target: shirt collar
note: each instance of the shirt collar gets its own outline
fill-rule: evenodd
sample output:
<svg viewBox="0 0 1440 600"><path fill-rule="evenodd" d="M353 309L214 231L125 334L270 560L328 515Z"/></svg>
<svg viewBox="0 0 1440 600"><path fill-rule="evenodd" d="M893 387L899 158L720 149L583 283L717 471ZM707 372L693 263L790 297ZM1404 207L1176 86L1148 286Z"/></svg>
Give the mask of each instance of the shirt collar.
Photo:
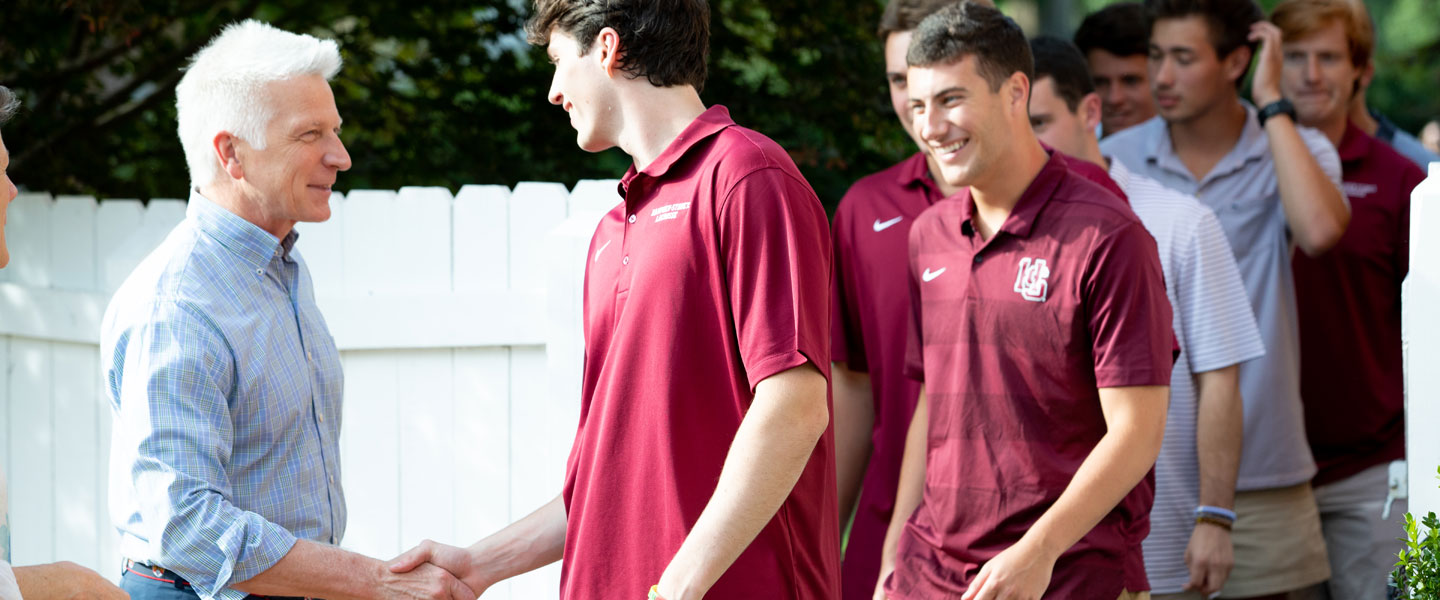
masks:
<svg viewBox="0 0 1440 600"><path fill-rule="evenodd" d="M1352 123L1347 121L1346 128L1337 150L1342 162L1351 162L1363 159L1371 153L1371 149L1374 138L1364 132Z"/></svg>
<svg viewBox="0 0 1440 600"><path fill-rule="evenodd" d="M187 218L193 220L200 231L208 235L253 267L262 268L278 255L288 259L299 234L293 230L281 241L265 230L224 208L202 195L198 189L192 189L187 208Z"/></svg>
<svg viewBox="0 0 1440 600"><path fill-rule="evenodd" d="M625 198L632 183L642 176L651 179L661 179L673 165L686 155L695 146L709 137L735 124L726 107L718 104L710 107L689 124L667 147L659 156L642 170L637 170L633 164L621 180L618 188L621 196Z"/></svg>
<svg viewBox="0 0 1440 600"><path fill-rule="evenodd" d="M1123 190L1130 190L1131 171L1119 160L1110 156L1103 156L1110 166L1108 173L1112 180Z"/></svg>
<svg viewBox="0 0 1440 600"><path fill-rule="evenodd" d="M1263 158L1269 151L1268 138L1258 123L1256 107L1242 99L1240 102L1247 114L1240 137L1233 148L1204 176L1205 180L1226 175L1242 169L1251 161ZM1158 130L1148 151L1147 160L1168 171L1193 179L1191 174L1181 161L1175 151L1166 122L1160 116L1151 118Z"/></svg>
<svg viewBox="0 0 1440 600"><path fill-rule="evenodd" d="M1050 152L1049 158L1036 176L1027 187L997 233L1006 233L1019 238L1028 238L1040 213L1047 204L1068 171L1066 159L1060 153ZM962 201L963 219L961 226L964 233L970 235L974 233L973 224L975 206L968 187L965 187L953 197Z"/></svg>
<svg viewBox="0 0 1440 600"><path fill-rule="evenodd" d="M932 204L942 199L940 186L931 173L925 152L921 151L902 161L896 172L894 183L901 189L918 186L926 190L925 197Z"/></svg>

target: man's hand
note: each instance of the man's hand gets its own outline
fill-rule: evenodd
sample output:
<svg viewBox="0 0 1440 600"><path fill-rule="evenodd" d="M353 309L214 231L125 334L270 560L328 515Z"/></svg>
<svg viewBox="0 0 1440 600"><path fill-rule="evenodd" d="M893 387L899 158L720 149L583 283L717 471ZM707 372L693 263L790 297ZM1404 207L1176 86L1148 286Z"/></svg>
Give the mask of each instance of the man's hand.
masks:
<svg viewBox="0 0 1440 600"><path fill-rule="evenodd" d="M1190 580L1184 587L1185 592L1193 590L1207 597L1217 592L1223 587L1234 564L1233 546L1230 532L1219 526L1205 523L1197 523L1192 533L1184 558L1190 573Z"/></svg>
<svg viewBox="0 0 1440 600"><path fill-rule="evenodd" d="M14 571L22 596L28 600L129 600L128 594L95 572L71 562L61 562L51 564L23 567L14 567Z"/></svg>
<svg viewBox="0 0 1440 600"><path fill-rule="evenodd" d="M425 600L476 600L478 593L448 570L430 563L424 563L399 573L391 569L384 569L380 579L381 587L376 591L381 598L391 598Z"/></svg>
<svg viewBox="0 0 1440 600"><path fill-rule="evenodd" d="M1039 600L1049 586L1054 565L1058 556L1053 556L1029 544L1023 537L1020 542L997 555L983 565L978 575L963 595L961 600Z"/></svg>
<svg viewBox="0 0 1440 600"><path fill-rule="evenodd" d="M426 567L437 567L453 576L472 593L472 598L484 593L495 582L486 581L479 569L475 568L475 562L467 549L442 544L429 540L425 540L418 545L390 562L388 568L390 574L401 574L424 571Z"/></svg>
<svg viewBox="0 0 1440 600"><path fill-rule="evenodd" d="M1253 24L1247 39L1252 42L1259 42L1258 59L1255 65L1255 72L1252 84L1252 97L1257 107L1261 108L1282 98L1279 84L1283 67L1282 32L1277 26L1267 21L1260 21Z"/></svg>

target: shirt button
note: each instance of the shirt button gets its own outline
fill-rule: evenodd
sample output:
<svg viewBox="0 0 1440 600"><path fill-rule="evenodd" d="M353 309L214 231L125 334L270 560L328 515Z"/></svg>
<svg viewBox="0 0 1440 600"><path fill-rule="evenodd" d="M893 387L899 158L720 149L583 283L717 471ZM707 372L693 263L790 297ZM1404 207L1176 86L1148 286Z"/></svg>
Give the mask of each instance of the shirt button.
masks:
<svg viewBox="0 0 1440 600"><path fill-rule="evenodd" d="M331 475L328 477L329 483L333 485L334 482L333 475Z"/></svg>
<svg viewBox="0 0 1440 600"><path fill-rule="evenodd" d="M256 274L259 275L263 275L263 269L257 268L256 270Z"/></svg>
<svg viewBox="0 0 1440 600"><path fill-rule="evenodd" d="M974 263L979 264L983 262L983 257L977 254L974 258Z"/></svg>
<svg viewBox="0 0 1440 600"><path fill-rule="evenodd" d="M318 417L319 423L324 423L324 418L323 414L318 415Z"/></svg>
<svg viewBox="0 0 1440 600"><path fill-rule="evenodd" d="M628 217L628 222L632 224L636 222L636 215L632 214Z"/></svg>
<svg viewBox="0 0 1440 600"><path fill-rule="evenodd" d="M622 258L622 265L628 265L629 260L628 255Z"/></svg>

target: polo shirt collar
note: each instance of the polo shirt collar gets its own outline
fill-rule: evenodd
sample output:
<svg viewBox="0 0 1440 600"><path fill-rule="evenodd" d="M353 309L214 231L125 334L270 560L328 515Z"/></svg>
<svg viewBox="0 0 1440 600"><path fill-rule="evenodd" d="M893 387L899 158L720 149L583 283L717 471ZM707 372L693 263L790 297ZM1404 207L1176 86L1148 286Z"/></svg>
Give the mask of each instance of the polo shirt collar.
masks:
<svg viewBox="0 0 1440 600"><path fill-rule="evenodd" d="M1022 238L1028 238L1041 212L1048 203L1068 170L1066 160L1061 154L1047 151L1050 157L1036 176L1027 187L992 240L1003 233ZM962 201L963 214L962 231L968 235L974 234L973 219L975 211L975 204L967 186L954 197Z"/></svg>
<svg viewBox="0 0 1440 600"><path fill-rule="evenodd" d="M901 189L917 186L924 188L927 192L925 196L931 205L942 199L939 182L935 180L930 170L925 152L921 150L901 163L901 167L897 170L894 182Z"/></svg>
<svg viewBox="0 0 1440 600"><path fill-rule="evenodd" d="M1269 151L1268 138L1257 121L1257 109L1246 100L1239 100L1246 112L1246 117L1241 134L1235 145L1211 170L1200 183L1230 174L1244 169L1251 161L1263 159ZM1153 118L1158 129L1147 155L1149 161L1168 171L1193 179L1193 177L1175 152L1168 126L1162 118L1158 116Z"/></svg>
<svg viewBox="0 0 1440 600"><path fill-rule="evenodd" d="M265 230L222 207L205 197L196 189L192 189L187 208L187 218L194 220L198 230L211 237L252 267L264 268L277 254L287 259L299 234L293 230L281 241Z"/></svg>
<svg viewBox="0 0 1440 600"><path fill-rule="evenodd" d="M1337 149L1341 162L1352 162L1360 160L1370 155L1374 138L1364 132L1352 123L1347 121L1346 129Z"/></svg>
<svg viewBox="0 0 1440 600"><path fill-rule="evenodd" d="M637 170L633 163L618 185L621 196L625 197L632 183L642 176L651 179L662 179L670 168L688 153L695 146L709 137L735 124L726 107L718 104L710 107L690 123L666 148L659 156L642 170Z"/></svg>

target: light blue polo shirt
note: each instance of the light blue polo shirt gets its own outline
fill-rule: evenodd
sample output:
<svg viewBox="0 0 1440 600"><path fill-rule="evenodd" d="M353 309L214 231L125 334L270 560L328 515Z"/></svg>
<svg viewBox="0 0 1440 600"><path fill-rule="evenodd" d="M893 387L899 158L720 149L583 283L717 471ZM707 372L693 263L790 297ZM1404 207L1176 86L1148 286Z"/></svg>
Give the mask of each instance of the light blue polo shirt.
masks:
<svg viewBox="0 0 1440 600"><path fill-rule="evenodd" d="M1102 151L1137 172L1196 199L1213 210L1231 246L1264 342L1266 354L1241 364L1240 383L1244 405L1244 445L1237 484L1239 492L1297 485L1311 479L1317 470L1306 438L1299 379L1299 340L1294 283L1290 267L1291 241L1267 136L1255 118L1256 108L1243 101L1248 117L1238 142L1203 179L1196 181L1174 152L1166 123L1160 116L1110 136L1101 143ZM1341 166L1336 149L1319 131L1301 126L1300 135L1327 176L1339 187Z"/></svg>

